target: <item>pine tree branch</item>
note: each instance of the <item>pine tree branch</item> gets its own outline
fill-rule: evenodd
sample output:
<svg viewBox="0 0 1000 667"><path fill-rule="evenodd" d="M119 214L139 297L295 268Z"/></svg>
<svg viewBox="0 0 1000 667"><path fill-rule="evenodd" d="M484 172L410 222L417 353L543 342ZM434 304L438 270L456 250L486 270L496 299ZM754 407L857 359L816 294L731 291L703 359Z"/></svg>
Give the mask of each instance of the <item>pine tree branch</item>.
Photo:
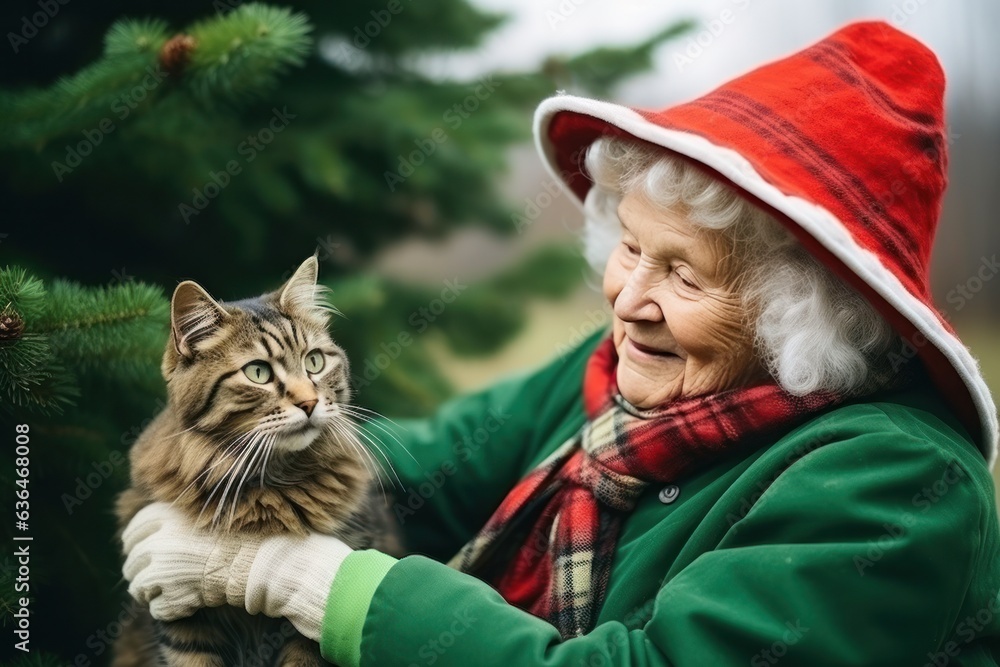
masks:
<svg viewBox="0 0 1000 667"><path fill-rule="evenodd" d="M27 274L26 270L21 267L9 265L0 270L0 313L9 308L19 314L22 320L33 320L39 317L44 308L46 292L43 281Z"/></svg>
<svg viewBox="0 0 1000 667"><path fill-rule="evenodd" d="M55 280L50 286L47 297L48 305L44 312L34 323L33 330L45 333L61 332L71 329L82 329L142 319L155 315L160 316L166 314L166 303L160 288L140 283L128 283L109 287L101 286L89 288L67 280Z"/></svg>
<svg viewBox="0 0 1000 667"><path fill-rule="evenodd" d="M123 20L111 27L105 39L104 53L98 61L74 75L62 78L50 87L17 92L0 91L0 116L5 119L5 131L0 137L0 147L30 145L40 150L47 142L56 137L86 130L101 132L101 121L115 122L127 116L137 104L148 104L163 79L155 70L159 50L167 39L166 26L162 21L145 21Z"/></svg>
<svg viewBox="0 0 1000 667"><path fill-rule="evenodd" d="M573 88L580 88L594 95L605 97L610 96L615 86L631 76L652 69L654 51L664 43L681 35L690 30L697 24L692 20L681 20L656 33L646 40L636 45L625 47L599 47L587 52L568 58L553 57L548 60L545 67L553 77L563 79L564 84Z"/></svg>
<svg viewBox="0 0 1000 667"><path fill-rule="evenodd" d="M294 14L287 8L280 8L251 2L227 14L202 21L192 26L189 32L196 44L185 77L185 85L200 101L208 103L219 101L243 101L271 87L288 67L302 65L313 44L309 36L311 27L305 15L298 13Z"/></svg>
<svg viewBox="0 0 1000 667"><path fill-rule="evenodd" d="M10 405L24 406L31 403L28 394L41 387L44 382L52 376L50 365L53 356L46 336L26 332L21 339L12 343L6 343L0 350L0 393Z"/></svg>
<svg viewBox="0 0 1000 667"><path fill-rule="evenodd" d="M18 338L0 345L0 394L4 399L4 413L18 407L45 414L59 414L79 396L78 381L81 373L96 371L104 378L125 382L148 376L158 365L167 332L168 304L160 289L149 285L128 283L111 287L88 288L58 279L46 290L41 281L27 276L23 269L14 267L0 271L0 297L24 324L24 331Z"/></svg>
<svg viewBox="0 0 1000 667"><path fill-rule="evenodd" d="M48 416L53 415L61 415L74 404L80 395L80 391L74 376L49 353L44 360L32 370L31 377L21 377L9 371L6 365L0 366L0 391L4 392L6 400L0 406L0 412L8 415L13 414L15 408L26 410L30 413ZM0 360L7 355L0 353Z"/></svg>
<svg viewBox="0 0 1000 667"><path fill-rule="evenodd" d="M114 24L106 34L104 54L98 61L74 75L61 79L49 88L18 91L0 91L0 115L5 121L5 131L0 137L0 148L28 146L40 151L55 138L78 133L95 145L137 110L153 107L168 94L188 96L187 107L193 102L209 105L250 100L272 87L287 67L302 65L312 46L310 24L304 14L256 3L252 3L194 24L187 33L193 39L176 70L164 69L163 50L169 36L165 21L125 19Z"/></svg>
<svg viewBox="0 0 1000 667"><path fill-rule="evenodd" d="M23 267L7 267L0 271L0 313L12 315L24 329L14 338L0 343L0 404L0 412L10 415L15 407L24 408L44 414L61 414L78 394L75 386L53 354L48 336L32 330L31 322L43 316L47 293L41 280L27 275Z"/></svg>
<svg viewBox="0 0 1000 667"><path fill-rule="evenodd" d="M69 366L84 372L95 369L106 375L121 375L132 376L150 366L156 367L164 345L168 322L168 304L160 288L139 283L129 283L108 287L87 288L68 281L57 280L49 287L48 308L34 325L36 331L48 334L55 354Z"/></svg>

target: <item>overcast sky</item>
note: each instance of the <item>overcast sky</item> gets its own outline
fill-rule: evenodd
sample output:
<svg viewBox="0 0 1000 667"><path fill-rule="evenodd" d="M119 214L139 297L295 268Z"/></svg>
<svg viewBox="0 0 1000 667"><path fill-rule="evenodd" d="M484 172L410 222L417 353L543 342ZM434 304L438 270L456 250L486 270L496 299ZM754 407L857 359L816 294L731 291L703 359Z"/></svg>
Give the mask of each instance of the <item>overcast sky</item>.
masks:
<svg viewBox="0 0 1000 667"><path fill-rule="evenodd" d="M851 20L881 18L914 35L932 47L941 59L948 77L949 103L958 95L975 104L1000 108L1000 78L995 75L1000 49L993 33L1000 24L1000 2L993 0L796 0L480 0L471 0L475 5L512 14L512 19L475 52L438 59L432 66L440 73L465 76L494 69L524 70L536 67L548 53L574 53L596 45L630 43L654 33L672 21L688 16L700 20L703 28L714 23L718 34L700 36L707 45L691 62L679 63L694 36L675 41L657 51L657 73L636 80L619 90L615 101L653 107L695 97L736 75L808 45Z"/></svg>

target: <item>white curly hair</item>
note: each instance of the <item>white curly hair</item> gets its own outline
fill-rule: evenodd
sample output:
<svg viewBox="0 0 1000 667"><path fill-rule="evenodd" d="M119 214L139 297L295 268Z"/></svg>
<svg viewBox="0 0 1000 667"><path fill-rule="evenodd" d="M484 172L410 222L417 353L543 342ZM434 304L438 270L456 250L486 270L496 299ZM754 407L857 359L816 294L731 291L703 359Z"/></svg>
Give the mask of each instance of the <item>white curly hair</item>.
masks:
<svg viewBox="0 0 1000 667"><path fill-rule="evenodd" d="M729 261L744 303L757 354L778 384L796 396L822 390L857 396L885 386L894 374L889 353L900 346L900 338L868 301L809 254L773 216L738 194L732 187L672 153L644 143L603 136L590 145L584 162L594 184L585 198L584 254L592 267L601 274L622 232L616 209L623 196L639 188L653 205L682 213L694 225L719 232L730 249Z"/></svg>

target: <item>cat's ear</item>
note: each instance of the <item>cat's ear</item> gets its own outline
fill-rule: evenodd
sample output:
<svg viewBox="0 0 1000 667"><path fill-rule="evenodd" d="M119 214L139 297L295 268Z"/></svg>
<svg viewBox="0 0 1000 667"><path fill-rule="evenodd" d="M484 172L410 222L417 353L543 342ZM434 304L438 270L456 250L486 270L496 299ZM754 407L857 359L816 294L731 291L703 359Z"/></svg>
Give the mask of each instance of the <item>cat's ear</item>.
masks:
<svg viewBox="0 0 1000 667"><path fill-rule="evenodd" d="M329 288L317 283L319 266L316 253L303 262L281 288L277 292L278 306L285 311L315 318L322 323L326 323L332 313L338 312L328 301Z"/></svg>
<svg viewBox="0 0 1000 667"><path fill-rule="evenodd" d="M199 285L192 281L183 281L176 288L171 300L171 346L175 354L189 359L194 356L198 343L214 334L228 315L224 308L216 301Z"/></svg>

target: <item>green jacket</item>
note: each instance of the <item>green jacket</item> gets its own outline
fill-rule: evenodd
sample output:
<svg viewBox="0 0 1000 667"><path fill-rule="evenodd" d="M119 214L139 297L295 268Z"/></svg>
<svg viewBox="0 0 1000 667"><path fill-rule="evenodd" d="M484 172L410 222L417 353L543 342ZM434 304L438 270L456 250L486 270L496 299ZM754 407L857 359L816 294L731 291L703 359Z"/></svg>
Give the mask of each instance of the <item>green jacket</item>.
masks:
<svg viewBox="0 0 1000 667"><path fill-rule="evenodd" d="M622 526L605 599L593 632L564 641L552 625L506 603L489 585L443 564L483 525L512 485L585 423L580 391L586 361L600 334L541 370L449 402L432 419L405 421L395 431L413 458L394 448L393 464L404 486L396 507L411 554L399 560L367 549L350 554L333 581L323 623L321 649L325 658L339 665L549 666L908 665L998 665L1000 659L1000 545L993 483L984 459L964 430L925 388L886 394L832 409L750 454L732 455L670 486L651 486Z"/></svg>

